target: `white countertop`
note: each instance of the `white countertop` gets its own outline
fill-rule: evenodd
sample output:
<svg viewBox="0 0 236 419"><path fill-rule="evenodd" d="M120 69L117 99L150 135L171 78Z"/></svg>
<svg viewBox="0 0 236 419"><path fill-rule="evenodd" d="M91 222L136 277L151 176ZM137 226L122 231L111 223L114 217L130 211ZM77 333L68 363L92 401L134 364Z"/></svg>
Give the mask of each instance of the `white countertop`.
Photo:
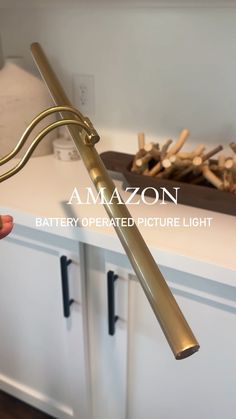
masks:
<svg viewBox="0 0 236 419"><path fill-rule="evenodd" d="M236 243L236 217L172 203L167 202L166 206L157 204L150 206L144 204L129 206L132 217L136 220L140 217L159 217L163 219L167 217L177 217L182 221L184 217L187 222L190 217L212 217L212 225L208 227L140 227L141 232L157 262L161 265L231 285L236 285L236 259L235 255ZM68 162L59 161L53 156L35 157L31 159L23 170L12 178L0 184L1 194L1 202L0 213L8 213L13 215L16 224L32 228L36 227L36 217L56 218L73 217L77 218L92 217L107 217L105 210L102 205L66 205L75 186L81 193L92 184L82 161ZM113 227L59 227L53 226L37 227L43 231L73 239L77 239L83 242L122 253L124 251L117 237ZM116 181L116 186L121 188L121 182ZM124 198L129 195L123 191L122 194ZM6 167L12 167L13 162Z"/></svg>

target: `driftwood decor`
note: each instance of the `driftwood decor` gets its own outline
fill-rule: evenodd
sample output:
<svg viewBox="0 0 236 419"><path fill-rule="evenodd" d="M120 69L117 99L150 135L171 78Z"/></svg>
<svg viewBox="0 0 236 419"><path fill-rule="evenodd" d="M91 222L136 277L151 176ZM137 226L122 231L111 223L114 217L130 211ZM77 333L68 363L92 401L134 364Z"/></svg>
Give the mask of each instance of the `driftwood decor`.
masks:
<svg viewBox="0 0 236 419"><path fill-rule="evenodd" d="M175 143L169 138L162 146L159 142L153 143L145 143L145 137L144 133L138 133L138 142L139 148L133 159L131 168L131 172L143 175L149 177L156 177L162 179L170 179L192 184L207 185L208 182L214 187L220 190L229 192L236 193L236 143L231 142L230 147L233 152L229 155L225 155L222 151L224 146L220 145L207 152L204 145L200 144L191 151L183 151L183 148L189 135L189 130L183 129ZM211 159L218 154L218 160Z"/></svg>
<svg viewBox="0 0 236 419"><path fill-rule="evenodd" d="M152 188L166 188L170 190L174 188L179 187L178 203L195 207L228 214L236 216L236 142L231 142L228 153L224 152L223 147L220 145L208 151L204 145L200 144L190 151L185 151L183 147L189 135L189 131L185 129L180 134L178 138L175 142L171 139L167 139L163 144L156 142L151 143L146 141L144 133L138 134L138 150L135 156L130 154L109 151L101 154L101 157L107 169L122 174L126 181L125 186L139 187L139 194L145 189L145 194L154 198Z"/></svg>

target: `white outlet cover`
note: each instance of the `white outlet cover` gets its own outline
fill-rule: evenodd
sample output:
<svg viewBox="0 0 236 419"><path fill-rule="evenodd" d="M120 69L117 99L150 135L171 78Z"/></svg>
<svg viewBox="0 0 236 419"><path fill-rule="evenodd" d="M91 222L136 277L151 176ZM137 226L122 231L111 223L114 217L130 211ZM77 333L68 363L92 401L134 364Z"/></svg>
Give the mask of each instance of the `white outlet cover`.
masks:
<svg viewBox="0 0 236 419"><path fill-rule="evenodd" d="M73 102L76 108L85 116L89 117L94 116L95 112L94 95L94 75L77 74L73 74L72 78L73 88Z"/></svg>

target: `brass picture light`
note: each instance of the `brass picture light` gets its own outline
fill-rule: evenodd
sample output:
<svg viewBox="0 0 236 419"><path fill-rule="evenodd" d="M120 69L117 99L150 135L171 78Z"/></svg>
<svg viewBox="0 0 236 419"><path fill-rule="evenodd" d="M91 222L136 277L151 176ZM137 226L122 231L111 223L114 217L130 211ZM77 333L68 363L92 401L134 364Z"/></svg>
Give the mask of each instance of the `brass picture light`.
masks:
<svg viewBox="0 0 236 419"><path fill-rule="evenodd" d="M41 47L39 43L33 43L31 47L32 54L40 72L51 94L56 106L44 111L34 119L25 131L14 150L0 160L0 166L15 156L25 143L28 137L37 124L47 116L54 113L59 113L61 118L40 131L19 163L13 168L0 176L0 183L17 173L27 162L40 141L52 130L61 126L66 125L93 182L98 192L102 189L105 195L105 208L110 218L131 218L130 213L125 205L120 205L117 198L113 193L115 186L95 148L95 144L99 141L99 137L90 120L72 106ZM183 359L193 354L199 349L199 345L158 267L136 225L128 226L115 225L116 232L157 318L176 359Z"/></svg>

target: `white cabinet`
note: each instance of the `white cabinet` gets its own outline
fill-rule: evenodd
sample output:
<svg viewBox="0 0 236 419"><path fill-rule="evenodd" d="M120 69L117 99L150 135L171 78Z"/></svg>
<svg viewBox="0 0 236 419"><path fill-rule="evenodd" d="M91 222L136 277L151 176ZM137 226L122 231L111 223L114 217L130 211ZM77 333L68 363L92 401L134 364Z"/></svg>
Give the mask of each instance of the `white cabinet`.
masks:
<svg viewBox="0 0 236 419"><path fill-rule="evenodd" d="M60 419L142 419L146 416L150 419L223 419L234 419L236 408L236 392L235 387L236 365L235 359L236 347L235 323L236 317L236 287L223 284L168 268L161 269L202 347L198 353L184 360L176 361L145 296L134 274L126 256L96 247L33 230L16 226L14 234L0 242L1 283L0 306L0 387ZM63 315L60 263L61 254L74 261L68 266L70 297L75 300L71 308L71 315L67 320ZM119 276L114 284L115 300L114 315L119 316L115 326L115 334L111 336L108 332L107 271L112 271Z"/></svg>
<svg viewBox="0 0 236 419"><path fill-rule="evenodd" d="M1 282L0 305L0 387L8 392L49 413L59 419L69 418L88 419L88 408L87 351L86 345L83 289L80 276L80 266L79 247L78 243L70 240L59 239L51 235L15 226L14 234L1 241L0 248ZM75 300L71 307L71 314L69 318L65 318L63 314L61 273L60 260L62 254L73 261L68 267L68 274L70 297Z"/></svg>
<svg viewBox="0 0 236 419"><path fill-rule="evenodd" d="M169 281L177 300L186 316L200 343L201 347L198 353L182 361L176 361L168 349L167 344L138 282L131 279L130 288L130 302L129 339L131 343L129 354L128 419L142 419L146 413L149 419L186 419L190 417L194 419L235 419L236 403L236 389L235 385L236 367L235 357L236 351L236 337L235 333L236 315L236 288L231 287L168 269L161 269Z"/></svg>
<svg viewBox="0 0 236 419"><path fill-rule="evenodd" d="M150 419L186 419L190 417L194 419L234 419L236 409L236 392L235 387L236 365L235 359L236 345L235 323L236 319L236 288L174 270L160 267L186 317L201 345L200 351L192 356L180 361L175 360L140 285L134 275L126 257L109 251L104 252L88 245L86 249L89 309L91 367L92 373L93 419L97 418L142 419L146 416ZM107 329L107 297L106 274L111 268L119 277L115 284L116 304L116 314L119 318L116 324L115 336L109 336Z"/></svg>

